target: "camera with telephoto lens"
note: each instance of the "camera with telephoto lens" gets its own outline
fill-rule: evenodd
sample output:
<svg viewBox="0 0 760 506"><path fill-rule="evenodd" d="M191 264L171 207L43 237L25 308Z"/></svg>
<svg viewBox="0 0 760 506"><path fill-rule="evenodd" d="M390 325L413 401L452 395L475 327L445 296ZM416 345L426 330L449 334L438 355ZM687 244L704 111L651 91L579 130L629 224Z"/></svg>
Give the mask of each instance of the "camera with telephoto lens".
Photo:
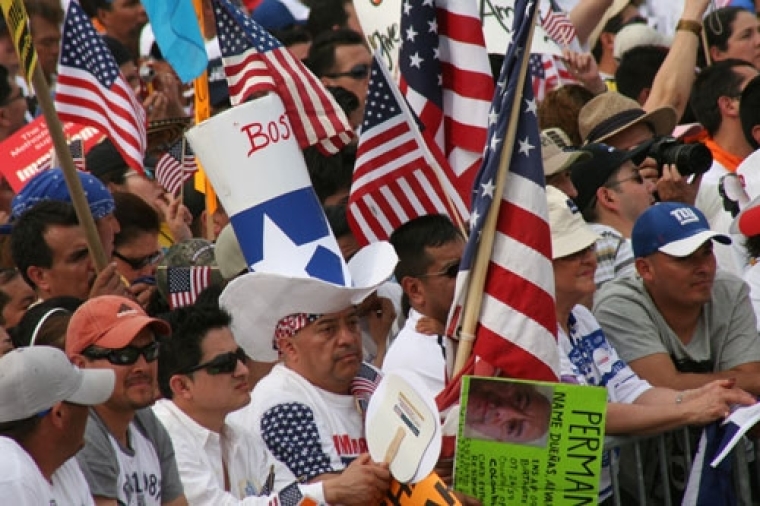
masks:
<svg viewBox="0 0 760 506"><path fill-rule="evenodd" d="M648 156L656 160L661 174L663 164L670 164L675 165L682 176L703 174L711 167L713 160L710 150L703 143L686 143L673 137L667 136L662 136L656 138L648 149Z"/></svg>

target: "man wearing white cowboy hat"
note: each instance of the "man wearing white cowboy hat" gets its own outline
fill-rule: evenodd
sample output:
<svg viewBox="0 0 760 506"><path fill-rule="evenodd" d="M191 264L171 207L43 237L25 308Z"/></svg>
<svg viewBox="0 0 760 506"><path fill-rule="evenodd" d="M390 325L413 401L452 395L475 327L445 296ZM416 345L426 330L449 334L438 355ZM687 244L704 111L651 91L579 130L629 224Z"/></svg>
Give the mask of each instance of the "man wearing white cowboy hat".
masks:
<svg viewBox="0 0 760 506"><path fill-rule="evenodd" d="M373 486L356 491L355 504L370 504L382 497L388 486L390 474L386 465L372 462L366 454L367 448L360 407L362 398L355 385L358 376L367 381L375 374L362 360L361 338L356 306L391 275L397 259L390 243L374 243L359 251L347 265L354 285L345 286L313 278L296 277L259 271L246 274L231 282L220 297L220 303L233 314L233 332L247 354L260 360L277 359L272 344L274 340L282 360L253 390L251 404L229 417L248 428L273 456L285 464L293 474L311 482L330 479L335 473L340 473L357 458L367 475L374 475Z"/></svg>
<svg viewBox="0 0 760 506"><path fill-rule="evenodd" d="M114 388L115 377L113 371L99 370L81 370L72 365L62 351L51 347L41 346L13 350L0 359L0 463L0 496L5 504L82 504L93 504L88 486L74 456L84 445L84 433L88 415L88 406L100 404L108 399Z"/></svg>

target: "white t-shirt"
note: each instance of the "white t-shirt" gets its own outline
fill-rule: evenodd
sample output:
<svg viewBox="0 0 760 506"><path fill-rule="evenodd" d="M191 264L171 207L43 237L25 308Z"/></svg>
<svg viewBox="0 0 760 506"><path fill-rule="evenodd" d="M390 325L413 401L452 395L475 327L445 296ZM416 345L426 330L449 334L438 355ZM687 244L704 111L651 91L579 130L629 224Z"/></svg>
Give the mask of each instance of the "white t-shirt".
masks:
<svg viewBox="0 0 760 506"><path fill-rule="evenodd" d="M120 472L118 476L118 500L128 506L161 506L161 468L158 456L152 443L138 430L130 423L128 430L130 446L135 452L131 455L122 451L118 442L109 432L108 436L118 461Z"/></svg>
<svg viewBox="0 0 760 506"><path fill-rule="evenodd" d="M275 458L285 464L293 475L308 481L321 474L341 471L358 455L367 451L362 418L355 396L334 394L314 386L301 376L280 363L254 387L249 405L229 415L227 420L253 432L256 443L266 447ZM277 477L276 487L284 486Z"/></svg>
<svg viewBox="0 0 760 506"><path fill-rule="evenodd" d="M719 182L721 177L729 173L719 162L714 161L710 169L705 173L699 187L695 202L695 206L704 214L712 230L722 234L728 234L733 218L729 212L723 207L723 199L719 192ZM722 269L737 275L742 273L736 261L735 253L731 245L725 245L713 240L713 249L718 265Z"/></svg>
<svg viewBox="0 0 760 506"><path fill-rule="evenodd" d="M434 398L445 386L446 363L445 354L445 337L438 335L427 335L417 332L415 328L422 315L411 308L407 321L388 350L382 366L383 374L399 370L415 372L421 379Z"/></svg>
<svg viewBox="0 0 760 506"><path fill-rule="evenodd" d="M52 483L47 481L29 454L12 439L5 437L0 437L0 492L3 504L11 504L15 506L93 506L93 500L83 476L75 459L69 459L55 472L51 478Z"/></svg>

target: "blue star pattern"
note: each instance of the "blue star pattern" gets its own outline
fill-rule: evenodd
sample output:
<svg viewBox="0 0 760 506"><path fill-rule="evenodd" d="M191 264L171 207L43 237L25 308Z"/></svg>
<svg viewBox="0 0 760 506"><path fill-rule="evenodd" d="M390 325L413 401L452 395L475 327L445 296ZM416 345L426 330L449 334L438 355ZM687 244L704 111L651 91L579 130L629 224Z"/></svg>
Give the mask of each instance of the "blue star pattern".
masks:
<svg viewBox="0 0 760 506"><path fill-rule="evenodd" d="M89 19L81 9L72 10L66 18L63 30L68 36L63 38L60 56L60 65L76 68L91 73L98 81L100 85L106 88L110 88L119 76L119 69L113 57L93 28Z"/></svg>
<svg viewBox="0 0 760 506"><path fill-rule="evenodd" d="M321 438L311 408L303 404L293 402L274 406L265 412L261 419L260 428L263 439L272 455L285 464L295 476L307 481L322 474L336 471L332 468L330 457L323 451Z"/></svg>
<svg viewBox="0 0 760 506"><path fill-rule="evenodd" d="M404 0L401 21L402 33L400 33L401 45L399 52L399 66L402 74L408 85L436 105L439 109L443 110L443 101L442 72L439 57L439 37L436 19L436 8L432 0ZM439 77L431 80L431 74Z"/></svg>

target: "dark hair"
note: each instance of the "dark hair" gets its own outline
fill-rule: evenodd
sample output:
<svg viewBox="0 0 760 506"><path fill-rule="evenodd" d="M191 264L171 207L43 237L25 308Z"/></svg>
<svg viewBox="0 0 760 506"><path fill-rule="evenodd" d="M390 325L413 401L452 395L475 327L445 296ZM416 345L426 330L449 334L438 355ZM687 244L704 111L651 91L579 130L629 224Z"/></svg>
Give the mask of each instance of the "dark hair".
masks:
<svg viewBox="0 0 760 506"><path fill-rule="evenodd" d="M710 135L714 135L721 126L722 118L718 102L720 97L725 97L739 98L741 91L741 84L744 77L733 71L735 67L746 66L755 69L752 64L743 60L735 59L727 59L708 66L699 73L694 83L689 103L697 119L705 128Z"/></svg>
<svg viewBox="0 0 760 506"><path fill-rule="evenodd" d="M20 420L0 423L0 435L11 439L23 446L24 441L30 437L40 424L42 418L36 415Z"/></svg>
<svg viewBox="0 0 760 506"><path fill-rule="evenodd" d="M120 231L114 237L114 247L116 248L130 242L145 233L159 233L161 224L159 215L152 206L136 195L131 193L119 192L113 194L115 205L114 215L120 226Z"/></svg>
<svg viewBox="0 0 760 506"><path fill-rule="evenodd" d="M327 206L323 207L329 224L334 236L338 238L351 234L353 234L349 226L347 216L347 205L343 203L335 205Z"/></svg>
<svg viewBox="0 0 760 506"><path fill-rule="evenodd" d="M34 345L48 345L64 350L65 337L69 321L73 313L84 301L78 298L70 296L60 296L48 299L29 308L25 313L18 324L9 331L14 345L16 348L30 346L33 335L35 338Z"/></svg>
<svg viewBox="0 0 760 506"><path fill-rule="evenodd" d="M4 106L11 94L12 90L9 78L9 74L8 69L4 66L0 64L0 103Z"/></svg>
<svg viewBox="0 0 760 506"><path fill-rule="evenodd" d="M653 81L668 53L668 48L655 45L634 46L623 54L615 74L615 79L618 92L637 101L643 89L651 89Z"/></svg>
<svg viewBox="0 0 760 506"><path fill-rule="evenodd" d="M595 95L582 85L570 84L551 91L546 94L544 100L539 103L538 110L538 121L541 129L560 128L568 135L573 145L578 146L584 144L579 131L578 116L580 111L586 103L593 99Z"/></svg>
<svg viewBox="0 0 760 506"><path fill-rule="evenodd" d="M426 253L426 248L433 248L463 239L462 234L447 216L440 214L431 214L415 218L397 228L391 235L389 240L394 247L399 260L394 272L396 278L400 283L403 278L408 276L413 277L423 274L432 263L432 258Z"/></svg>
<svg viewBox="0 0 760 506"><path fill-rule="evenodd" d="M107 35L101 35L102 38L105 44L113 56L116 63L119 67L133 60L127 48L119 40Z"/></svg>
<svg viewBox="0 0 760 506"><path fill-rule="evenodd" d="M281 42L283 46L288 47L297 44L311 42L312 38L311 34L303 26L297 25L291 25L281 29L273 30L269 30L270 34L272 35Z"/></svg>
<svg viewBox="0 0 760 506"><path fill-rule="evenodd" d="M306 29L314 39L323 32L332 31L335 26L342 27L346 26L348 19L348 15L345 10L345 5L352 0L309 0L304 2L310 9L306 24Z"/></svg>
<svg viewBox="0 0 760 506"><path fill-rule="evenodd" d="M353 176L353 166L347 166L344 162L344 156L340 153L333 155L326 155L322 153L315 147L310 147L303 150L304 158L312 184L320 202L323 203L329 197L335 194L340 190L350 188Z"/></svg>
<svg viewBox="0 0 760 506"><path fill-rule="evenodd" d="M88 170L106 186L110 183L121 185L125 183L125 175L129 169L127 164L112 142L107 138L93 147L85 156L85 163Z"/></svg>
<svg viewBox="0 0 760 506"><path fill-rule="evenodd" d="M760 144L755 139L752 133L753 128L760 124L760 74L748 82L743 91L741 96L739 113L741 122L742 130L746 140L754 150L760 148Z"/></svg>
<svg viewBox="0 0 760 506"><path fill-rule="evenodd" d="M354 45L365 45L365 40L361 35L351 29L343 28L342 29L332 30L321 33L315 37L309 50L308 56L306 61L309 68L317 77L321 77L333 70L335 65L335 48L339 46Z"/></svg>
<svg viewBox="0 0 760 506"><path fill-rule="evenodd" d="M703 26L708 48L715 47L720 50L725 52L728 48L728 43L733 31L733 23L740 12L749 12L740 7L730 6L717 9L708 14L703 21Z"/></svg>
<svg viewBox="0 0 760 506"><path fill-rule="evenodd" d="M760 257L760 235L754 235L746 238L744 245L747 251L748 258L755 258Z"/></svg>
<svg viewBox="0 0 760 506"><path fill-rule="evenodd" d="M30 286L35 287L27 272L29 267L34 266L51 268L53 259L53 253L43 237L48 229L55 226L66 227L74 227L80 224L72 204L59 201L42 201L20 215L14 224L11 236L11 246L12 256L15 263L24 279Z"/></svg>
<svg viewBox="0 0 760 506"><path fill-rule="evenodd" d="M162 340L158 363L158 380L159 388L164 398L173 399L173 394L170 385L171 377L200 363L202 356L202 341L211 330L229 327L231 323L231 317L227 312L217 307L206 305L183 307L175 310L166 315L166 319L172 328L172 334L170 338Z"/></svg>
<svg viewBox="0 0 760 506"><path fill-rule="evenodd" d="M24 0L24 4L28 17L38 16L54 25L59 26L63 23L64 17L64 13L60 0Z"/></svg>

